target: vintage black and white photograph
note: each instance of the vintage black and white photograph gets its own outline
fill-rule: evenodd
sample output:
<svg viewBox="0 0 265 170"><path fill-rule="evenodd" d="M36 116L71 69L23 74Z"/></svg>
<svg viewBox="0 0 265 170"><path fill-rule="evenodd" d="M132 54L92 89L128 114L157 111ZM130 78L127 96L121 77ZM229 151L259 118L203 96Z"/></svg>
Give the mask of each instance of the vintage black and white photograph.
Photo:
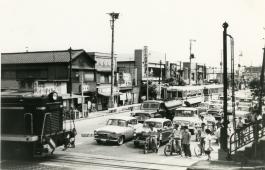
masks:
<svg viewBox="0 0 265 170"><path fill-rule="evenodd" d="M0 170L121 170L241 170L265 170L265 4L265 0L0 0L1 105Z"/></svg>

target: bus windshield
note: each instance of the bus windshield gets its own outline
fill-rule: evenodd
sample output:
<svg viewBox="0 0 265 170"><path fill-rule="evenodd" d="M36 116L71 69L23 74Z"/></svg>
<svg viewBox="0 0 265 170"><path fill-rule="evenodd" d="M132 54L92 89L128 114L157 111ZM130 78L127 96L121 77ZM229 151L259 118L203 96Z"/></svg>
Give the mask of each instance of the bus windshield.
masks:
<svg viewBox="0 0 265 170"><path fill-rule="evenodd" d="M175 117L193 117L195 115L195 111L189 110L176 110L175 115Z"/></svg>
<svg viewBox="0 0 265 170"><path fill-rule="evenodd" d="M159 109L159 103L152 102L148 103L146 103L148 102L144 103L141 105L141 109L144 110L154 110Z"/></svg>

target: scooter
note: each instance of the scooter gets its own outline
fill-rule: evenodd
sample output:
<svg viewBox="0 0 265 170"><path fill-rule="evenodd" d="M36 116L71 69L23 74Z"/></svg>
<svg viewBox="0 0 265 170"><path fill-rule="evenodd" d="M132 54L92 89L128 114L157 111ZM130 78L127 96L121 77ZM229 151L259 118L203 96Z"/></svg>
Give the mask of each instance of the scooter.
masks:
<svg viewBox="0 0 265 170"><path fill-rule="evenodd" d="M158 151L159 146L160 144L158 140L157 142L157 146L155 146L155 144L152 139L153 138L155 137L150 135L146 138L144 145L144 154L149 153L151 151L157 153Z"/></svg>
<svg viewBox="0 0 265 170"><path fill-rule="evenodd" d="M176 153L178 155L182 155L182 150L180 146L178 145L177 147L176 144L175 140L173 136L170 136L169 142L167 143L164 149L164 152L165 156L173 155L173 153Z"/></svg>

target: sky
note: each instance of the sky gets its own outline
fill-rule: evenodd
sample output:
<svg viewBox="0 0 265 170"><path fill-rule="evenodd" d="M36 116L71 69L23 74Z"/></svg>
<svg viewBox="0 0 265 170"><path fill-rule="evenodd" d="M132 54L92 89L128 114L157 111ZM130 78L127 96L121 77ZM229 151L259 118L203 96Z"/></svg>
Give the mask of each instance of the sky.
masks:
<svg viewBox="0 0 265 170"><path fill-rule="evenodd" d="M157 55L149 56L158 59L164 59L165 54L169 61L173 62L178 61L188 61L189 55L190 39L194 39L197 41L192 43L192 51L195 55L193 62L214 66L219 66L222 54L223 36L223 29L222 25L225 21L229 24L228 33L234 37L235 43L234 56L237 64L240 59L240 64L248 66L253 65L261 65L263 52L265 33L265 0L0 0L0 52L22 52L28 49L29 51L52 50L67 50L70 46L74 49L83 49L87 51L102 52L110 53L111 49L111 39L110 16L106 13L115 12L120 13L119 19L115 20L115 38L114 49L116 54L133 54L135 49L142 49L146 45L150 51L154 51ZM228 56L230 61L230 50L228 50ZM241 52L242 56L238 59ZM227 48L230 49L229 43Z"/></svg>

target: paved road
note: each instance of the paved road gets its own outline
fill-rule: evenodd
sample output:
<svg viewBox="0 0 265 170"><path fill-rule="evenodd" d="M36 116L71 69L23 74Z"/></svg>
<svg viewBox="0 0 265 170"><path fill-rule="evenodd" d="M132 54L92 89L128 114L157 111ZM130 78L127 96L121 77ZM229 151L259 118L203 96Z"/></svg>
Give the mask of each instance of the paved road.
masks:
<svg viewBox="0 0 265 170"><path fill-rule="evenodd" d="M153 153L143 154L143 148L135 148L133 142L129 141L124 144L120 146L113 144L108 144L98 145L94 140L93 136L82 137L82 134L93 134L95 128L104 126L106 122L109 118L121 115L130 115L126 111L125 113L113 114L85 120L80 121L76 121L75 124L78 134L76 140L76 148L70 148L65 151L60 151L63 149L58 147L54 154L54 156L32 162L33 168L28 167L23 169L42 169L41 167L45 167L49 169L59 169L63 168L68 169L109 169L107 170L116 169L186 169L187 167L200 160L205 160L206 156L199 158L194 156L191 158L187 158L179 156L170 156L166 157L163 153L164 145L159 149L158 153ZM30 165L30 163L20 162L13 162L13 166L15 163L19 167L21 163L25 165L23 167L27 167L26 165ZM215 145L215 150L212 155L213 159L217 159L217 146ZM196 142L192 142L191 145L192 154L194 155L193 150L194 146L196 146ZM8 161L3 164L8 165ZM8 166L4 166L4 168L8 168ZM68 123L66 126L70 126ZM192 140L194 141L194 136Z"/></svg>

